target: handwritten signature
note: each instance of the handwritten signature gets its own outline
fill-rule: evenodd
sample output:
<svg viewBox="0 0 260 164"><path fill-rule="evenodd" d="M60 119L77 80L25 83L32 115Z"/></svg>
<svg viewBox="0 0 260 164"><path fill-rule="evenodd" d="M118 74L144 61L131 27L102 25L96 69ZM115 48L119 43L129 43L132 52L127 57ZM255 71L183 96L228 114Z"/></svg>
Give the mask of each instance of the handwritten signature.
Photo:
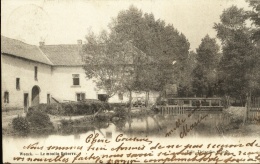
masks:
<svg viewBox="0 0 260 164"><path fill-rule="evenodd" d="M209 116L209 114L205 114L205 115L200 116L197 120L190 125L189 126L186 122L186 118L182 119L178 119L176 122L175 127L167 132L165 135L165 137L168 137L169 136L175 131L182 126L182 131L180 133L180 138L183 138L188 135L188 133L194 129L195 127L199 125L199 123L207 117ZM199 108L195 108L192 112L188 114L188 118L192 116L197 110L201 110Z"/></svg>

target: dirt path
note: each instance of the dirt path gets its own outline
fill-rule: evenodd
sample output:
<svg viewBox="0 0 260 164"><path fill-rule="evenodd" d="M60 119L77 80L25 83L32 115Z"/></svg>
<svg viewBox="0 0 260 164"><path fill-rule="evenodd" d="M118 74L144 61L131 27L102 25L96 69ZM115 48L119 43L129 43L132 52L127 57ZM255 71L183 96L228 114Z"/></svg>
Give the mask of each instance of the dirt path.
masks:
<svg viewBox="0 0 260 164"><path fill-rule="evenodd" d="M4 129L8 127L8 125L9 125L11 124L13 119L16 117L20 116L25 117L26 114L25 114L23 110L13 110L9 111L6 111L8 112L4 111L2 113L2 129Z"/></svg>

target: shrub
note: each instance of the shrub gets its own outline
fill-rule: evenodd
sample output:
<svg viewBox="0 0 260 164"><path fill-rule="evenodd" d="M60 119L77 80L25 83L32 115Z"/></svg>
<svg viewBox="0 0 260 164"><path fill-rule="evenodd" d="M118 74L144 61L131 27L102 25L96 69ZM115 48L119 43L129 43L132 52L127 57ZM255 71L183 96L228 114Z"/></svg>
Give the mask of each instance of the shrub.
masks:
<svg viewBox="0 0 260 164"><path fill-rule="evenodd" d="M13 129L21 135L25 135L29 133L30 131L29 124L26 118L22 117L18 117L20 116L17 117L12 120L12 125Z"/></svg>
<svg viewBox="0 0 260 164"><path fill-rule="evenodd" d="M118 107L127 107L127 104L125 103L110 103L109 106L110 104L110 108L113 108L111 109Z"/></svg>
<svg viewBox="0 0 260 164"><path fill-rule="evenodd" d="M68 102L57 104L40 104L40 105L29 108L29 111L39 111L53 115L60 115L64 116L65 115L69 116L78 115L89 115L93 114L99 110L99 109L106 110L110 110L111 108L109 104L105 102L97 101L82 101L78 102Z"/></svg>
<svg viewBox="0 0 260 164"><path fill-rule="evenodd" d="M99 113L97 116L96 114L95 121L102 122L107 122L112 118L112 114L104 113Z"/></svg>
<svg viewBox="0 0 260 164"><path fill-rule="evenodd" d="M126 108L122 107L116 107L115 109L114 107L115 116L120 118L124 118L127 117L128 113Z"/></svg>
<svg viewBox="0 0 260 164"><path fill-rule="evenodd" d="M239 129L240 125L242 125L243 121L244 120L240 118L236 118L232 117L230 121L230 124L228 126L229 129Z"/></svg>
<svg viewBox="0 0 260 164"><path fill-rule="evenodd" d="M31 107L27 110L30 112L31 111L40 111L44 113L47 113L53 115L61 115L65 112L62 109L61 105L59 104L39 104L39 105Z"/></svg>
<svg viewBox="0 0 260 164"><path fill-rule="evenodd" d="M47 114L40 111L31 111L27 113L26 118L30 124L30 127L31 131L35 132L39 132L43 133L45 132L49 132L53 131L54 127L51 121L50 122L50 118Z"/></svg>

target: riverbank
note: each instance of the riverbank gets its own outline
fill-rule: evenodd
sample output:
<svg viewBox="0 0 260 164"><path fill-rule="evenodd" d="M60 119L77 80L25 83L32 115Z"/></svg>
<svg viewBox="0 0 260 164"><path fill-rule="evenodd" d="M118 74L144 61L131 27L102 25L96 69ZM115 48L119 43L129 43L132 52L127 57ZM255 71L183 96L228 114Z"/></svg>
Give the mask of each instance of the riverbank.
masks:
<svg viewBox="0 0 260 164"><path fill-rule="evenodd" d="M63 122L77 122L92 124L96 121L97 122L112 121L116 122L120 120L127 115L126 110L122 111L118 110L116 111L109 111L101 112L94 116L95 115L88 115L70 116L66 116L54 115L48 114L53 125L56 131L58 131L61 127ZM23 110L11 110L9 111L2 111L2 133L5 137L6 136L14 135L15 133L12 127L12 120L17 117L25 117L26 115ZM131 111L130 116L135 117L140 117L147 114L151 114L151 110L147 108L133 108Z"/></svg>
<svg viewBox="0 0 260 164"><path fill-rule="evenodd" d="M260 122L258 121L250 122L246 121L246 107L235 107L231 106L223 111L223 115L228 116L228 120L224 120L227 118L225 118L221 121L224 122L228 121L228 124L225 125L223 134L221 135L226 136L238 137L251 136L260 136Z"/></svg>

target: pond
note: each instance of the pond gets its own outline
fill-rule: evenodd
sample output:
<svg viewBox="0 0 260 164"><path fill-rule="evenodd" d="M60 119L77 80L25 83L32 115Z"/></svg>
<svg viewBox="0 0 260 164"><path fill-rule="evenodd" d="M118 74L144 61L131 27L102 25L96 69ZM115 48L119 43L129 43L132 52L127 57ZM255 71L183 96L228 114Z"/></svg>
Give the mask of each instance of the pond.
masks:
<svg viewBox="0 0 260 164"><path fill-rule="evenodd" d="M25 148L33 144L37 147L40 147L44 145L61 146L70 146L74 147L86 145L86 139L91 135L99 135L99 139L103 140L107 139L112 141L119 136L130 138L132 137L147 138L151 140L155 146L157 142L165 145L170 144L187 143L184 141L191 141L195 143L202 143L210 141L209 136L213 141L216 137L221 141L229 143L230 139L225 138L225 140L222 139L226 126L230 124L230 119L225 116L221 111L210 112L202 111L196 111L195 113L191 113L176 115L164 114L166 115L158 114L149 114L145 115L143 114L131 116L104 121L95 122L91 124L85 124L84 126L72 127L68 127L68 131L58 131L52 134L41 135L33 136L31 135L23 137L13 136L3 136L3 150L5 150L5 156L7 161L12 161L13 154L14 152L17 157L21 151L26 152L30 152L32 151ZM99 144L99 148L104 147L103 143ZM116 145L110 143L110 146L118 146L118 142ZM69 152L76 153L81 151L66 151ZM38 156L42 154L35 153L34 156ZM134 146L139 146L136 142ZM142 146L143 143L139 145Z"/></svg>
<svg viewBox="0 0 260 164"><path fill-rule="evenodd" d="M164 115L160 114L136 114L133 116L128 116L120 118L109 120L97 120L93 122L84 122L80 124L75 125L75 121L71 126L68 122L63 128L58 130L51 134L47 134L41 133L41 135L27 136L27 137L42 137L59 136L68 137L72 135L76 138L81 138L81 135L84 135L88 133L98 132L105 137L117 134L122 133L129 136L152 137L178 137L182 138L186 137L203 136L211 136L215 137L221 135L221 131L218 127L223 124L223 122L225 119L221 111L210 112L202 111L197 111L193 113L175 115L165 114ZM229 121L227 118L227 124Z"/></svg>

